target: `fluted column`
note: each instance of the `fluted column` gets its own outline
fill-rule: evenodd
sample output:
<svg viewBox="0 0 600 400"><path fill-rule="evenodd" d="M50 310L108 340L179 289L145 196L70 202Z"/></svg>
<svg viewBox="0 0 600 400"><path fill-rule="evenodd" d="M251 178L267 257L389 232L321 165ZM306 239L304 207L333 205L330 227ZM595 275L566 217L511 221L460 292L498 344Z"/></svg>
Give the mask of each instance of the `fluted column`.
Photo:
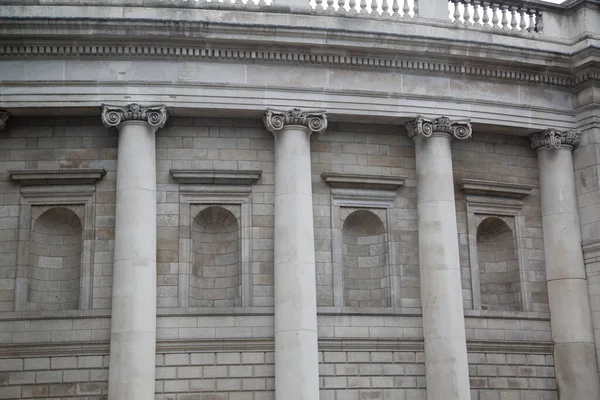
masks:
<svg viewBox="0 0 600 400"><path fill-rule="evenodd" d="M275 315L275 391L277 400L317 400L319 396L319 383L315 263L310 148L310 136L312 132L323 132L327 126L325 112L294 109L287 111L267 110L263 117L265 127L275 136L275 227L274 231L275 249L274 269Z"/></svg>
<svg viewBox="0 0 600 400"><path fill-rule="evenodd" d="M131 104L125 107L103 105L102 120L107 127L117 127L119 132L116 200L115 238L109 372L109 400L153 400L155 388L156 314L156 176L155 131L165 125L167 115L165 106L143 107L137 104Z"/></svg>
<svg viewBox="0 0 600 400"><path fill-rule="evenodd" d="M427 400L470 400L470 392L459 258L453 175L450 143L453 138L466 139L471 136L471 127L469 121L452 121L444 117L431 120L419 116L415 121L411 121L406 124L407 133L415 141L416 155L420 278L425 354Z"/></svg>
<svg viewBox="0 0 600 400"><path fill-rule="evenodd" d="M589 400L600 399L600 391L586 275L581 244L581 237L573 167L572 151L580 142L581 134L575 131L559 131L552 128L543 132L530 135L531 146L538 154L541 205L548 297L551 316L551 326L554 345L554 359L557 385L560 399L572 400Z"/></svg>
<svg viewBox="0 0 600 400"><path fill-rule="evenodd" d="M4 130L6 123L8 120L11 114L4 110L0 110L0 131Z"/></svg>

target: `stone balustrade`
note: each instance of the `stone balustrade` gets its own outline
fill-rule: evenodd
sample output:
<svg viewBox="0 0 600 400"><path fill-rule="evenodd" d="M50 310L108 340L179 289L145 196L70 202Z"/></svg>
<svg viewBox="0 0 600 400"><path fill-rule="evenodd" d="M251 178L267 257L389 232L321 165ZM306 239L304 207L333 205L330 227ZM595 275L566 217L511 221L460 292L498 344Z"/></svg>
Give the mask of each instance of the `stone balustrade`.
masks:
<svg viewBox="0 0 600 400"><path fill-rule="evenodd" d="M350 15L380 18L387 18L417 17L417 0L310 0L311 7L318 13L330 13L336 15Z"/></svg>
<svg viewBox="0 0 600 400"><path fill-rule="evenodd" d="M541 33L543 30L542 8L533 6L528 2L518 2L512 1L494 2L475 0L449 0L450 15L449 19L455 23L471 27L480 27L484 29L507 31L514 33L518 32L521 33L529 32L534 33Z"/></svg>

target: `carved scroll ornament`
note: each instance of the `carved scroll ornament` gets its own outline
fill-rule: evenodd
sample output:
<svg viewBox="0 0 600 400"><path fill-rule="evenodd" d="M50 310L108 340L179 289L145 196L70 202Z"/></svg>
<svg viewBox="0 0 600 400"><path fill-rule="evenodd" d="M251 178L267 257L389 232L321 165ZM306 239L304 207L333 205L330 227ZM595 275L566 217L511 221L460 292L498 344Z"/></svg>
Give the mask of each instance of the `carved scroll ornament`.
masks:
<svg viewBox="0 0 600 400"><path fill-rule="evenodd" d="M1 131L5 128L7 120L9 119L10 115L11 114L6 111L2 110L0 110L0 131Z"/></svg>
<svg viewBox="0 0 600 400"><path fill-rule="evenodd" d="M303 110L298 108L294 108L289 110L283 110L267 109L263 116L263 121L267 130L272 133L279 131L286 125L299 125L308 127L312 132L321 133L325 131L327 127L326 111L322 110Z"/></svg>
<svg viewBox="0 0 600 400"><path fill-rule="evenodd" d="M472 133L472 128L469 120L451 120L446 117L441 117L431 120L418 115L415 120L406 122L405 126L408 134L411 139L415 139L419 135L427 138L432 136L435 133L445 133L457 139L467 139L471 137Z"/></svg>
<svg viewBox="0 0 600 400"><path fill-rule="evenodd" d="M105 126L110 127L118 126L121 122L135 120L144 121L153 126L159 128L163 127L168 117L167 115L166 106L162 105L143 106L136 103L132 103L125 106L102 105L102 121Z"/></svg>
<svg viewBox="0 0 600 400"><path fill-rule="evenodd" d="M574 130L565 130L563 131L552 128L550 128L542 132L532 134L529 136L531 148L537 150L542 148L551 149L557 149L563 146L568 146L572 148L576 147L581 142L581 133Z"/></svg>

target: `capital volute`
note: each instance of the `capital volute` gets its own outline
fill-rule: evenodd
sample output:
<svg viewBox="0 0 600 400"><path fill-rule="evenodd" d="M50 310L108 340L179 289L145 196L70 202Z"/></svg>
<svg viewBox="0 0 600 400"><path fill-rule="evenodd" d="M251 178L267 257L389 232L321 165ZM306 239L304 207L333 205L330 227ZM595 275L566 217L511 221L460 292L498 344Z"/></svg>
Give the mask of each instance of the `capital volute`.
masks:
<svg viewBox="0 0 600 400"><path fill-rule="evenodd" d="M267 109L263 116L263 121L267 130L274 134L282 129L287 125L297 125L307 127L311 132L320 133L324 132L327 127L326 110L305 110L298 108L291 108L293 109L285 110Z"/></svg>
<svg viewBox="0 0 600 400"><path fill-rule="evenodd" d="M529 135L531 148L537 151L541 149L553 149L566 148L573 149L581 142L581 133L574 130L561 130L550 128L543 131Z"/></svg>
<svg viewBox="0 0 600 400"><path fill-rule="evenodd" d="M10 113L4 110L0 110L0 131L1 131L5 128L6 124L6 123L11 115Z"/></svg>
<svg viewBox="0 0 600 400"><path fill-rule="evenodd" d="M412 120L405 123L405 126L409 137L414 140L416 137L421 136L427 138L435 134L447 134L452 138L463 139L467 139L471 137L472 131L470 120L451 120L446 117L441 117L433 119L428 119L421 116L417 116L416 120Z"/></svg>
<svg viewBox="0 0 600 400"><path fill-rule="evenodd" d="M162 128L166 122L168 117L166 107L165 105L159 105L143 106L136 103L132 103L125 106L112 105L102 104L102 122L107 127L115 127L123 122L130 121L141 121L146 122L151 126L157 128Z"/></svg>

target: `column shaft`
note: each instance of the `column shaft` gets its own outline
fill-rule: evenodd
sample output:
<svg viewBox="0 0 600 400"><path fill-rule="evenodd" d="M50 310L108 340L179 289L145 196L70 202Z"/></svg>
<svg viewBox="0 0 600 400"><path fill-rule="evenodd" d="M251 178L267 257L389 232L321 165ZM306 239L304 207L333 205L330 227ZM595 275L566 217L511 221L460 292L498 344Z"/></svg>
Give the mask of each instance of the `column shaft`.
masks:
<svg viewBox="0 0 600 400"><path fill-rule="evenodd" d="M310 146L310 136L312 132L321 132L326 129L327 123L324 111L309 112L297 109L286 111L267 110L263 118L266 128L275 135L275 224L274 230L275 348L275 394L277 400L319 400L319 377L315 263Z"/></svg>
<svg viewBox="0 0 600 400"><path fill-rule="evenodd" d="M600 386L596 358L586 275L581 245L581 237L572 159L572 146L569 145L551 149L543 147L537 148L540 174L541 203L548 295L551 317L551 326L554 343L556 379L560 398L572 400L589 400L600 399Z"/></svg>
<svg viewBox="0 0 600 400"><path fill-rule="evenodd" d="M470 393L459 259L456 216L450 143L451 137L446 134L434 135L429 138L418 137L415 139L419 222L418 227L421 297L422 301L427 391L427 400L443 400L450 399L463 400L470 399Z"/></svg>
<svg viewBox="0 0 600 400"><path fill-rule="evenodd" d="M275 334L275 387L277 399L302 400L319 399L318 349L317 334L316 288L312 198L309 129L303 126L290 125L283 128L275 137Z"/></svg>
<svg viewBox="0 0 600 400"><path fill-rule="evenodd" d="M153 400L155 389L156 311L156 168L155 131L167 121L165 107L143 108L135 103L126 107L105 107L102 117L106 126L116 126L119 130L116 202L115 239L110 348L109 381L109 400Z"/></svg>

